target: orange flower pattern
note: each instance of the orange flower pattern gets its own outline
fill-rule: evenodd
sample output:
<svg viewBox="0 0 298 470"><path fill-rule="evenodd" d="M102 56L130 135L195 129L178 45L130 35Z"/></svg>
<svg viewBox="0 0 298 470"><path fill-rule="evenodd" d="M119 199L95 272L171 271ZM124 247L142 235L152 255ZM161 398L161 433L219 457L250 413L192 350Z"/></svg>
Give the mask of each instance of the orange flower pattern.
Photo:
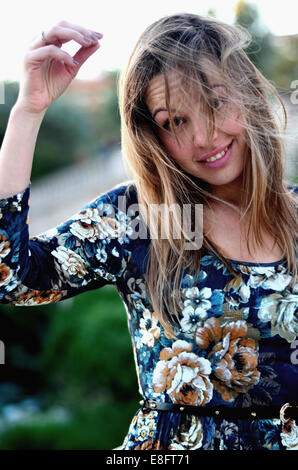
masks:
<svg viewBox="0 0 298 470"><path fill-rule="evenodd" d="M150 251L150 233L147 238L138 202L137 186L131 181L116 186L87 204L77 213L59 225L37 236L29 237L29 197L31 184L23 191L0 201L0 303L17 306L39 306L64 300L89 290L98 289L108 284L116 288L124 304L131 338L140 395L151 400L187 405L210 407L224 406L233 407L281 405L296 400L298 381L295 347L295 341L298 331L298 285L290 286L291 277L284 259L276 262L256 264L234 260L229 260L238 276L233 276L219 258L204 246L201 250L200 272L197 278L186 269L181 278L181 284L175 294L179 300L178 318L172 320L176 337L169 337L160 322L147 291L146 266ZM279 419L238 420L204 417L188 413L162 412L141 407L135 413L121 447L124 450L214 450L273 450L294 449L297 445L297 424L293 421L290 426L282 426Z"/></svg>
<svg viewBox="0 0 298 470"><path fill-rule="evenodd" d="M244 393L258 382L260 377L260 373L257 369L258 361L258 349L257 345L253 339L244 337L247 335L247 325L245 321L229 322L221 326L219 320L215 318L209 318L203 325L198 327L195 332L195 342L203 350L211 349L207 357L214 365L212 382L215 388L221 395L225 401L232 401L237 397L239 393Z"/></svg>
<svg viewBox="0 0 298 470"><path fill-rule="evenodd" d="M172 348L166 348L161 351L160 356L160 360L156 365L153 375L153 385L155 392L160 393L166 391L173 401L176 403L191 405L204 405L211 400L213 388L209 378L211 371L211 367L210 363L207 359L198 357L197 355L191 352L192 344L179 340L174 342Z"/></svg>

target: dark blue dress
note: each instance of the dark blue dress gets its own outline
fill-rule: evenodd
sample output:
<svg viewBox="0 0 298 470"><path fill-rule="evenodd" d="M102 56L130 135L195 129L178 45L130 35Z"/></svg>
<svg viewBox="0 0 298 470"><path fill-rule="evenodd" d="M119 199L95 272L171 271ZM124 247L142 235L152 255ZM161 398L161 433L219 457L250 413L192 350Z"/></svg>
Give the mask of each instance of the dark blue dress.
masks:
<svg viewBox="0 0 298 470"><path fill-rule="evenodd" d="M297 400L298 370L298 342L294 342L298 332L298 284L290 288L291 274L286 274L285 259L272 263L253 263L230 260L239 274L236 280L213 253L203 247L200 276L197 281L185 270L181 286L182 301L180 316L180 327L175 326L176 339L168 338L145 294L145 273L150 243L149 237L133 236L142 225L140 214L132 204L138 203L135 187L131 180L116 186L101 195L59 226L29 239L28 218L30 185L22 192L0 201L0 252L1 260L0 303L18 306L41 305L59 301L108 284L115 286L125 306L135 359L140 396L164 402L215 407L222 405L233 407L281 405ZM279 419L229 419L202 417L174 412L163 412L139 408L135 413L121 449L212 450L298 449L298 427L295 421L286 429Z"/></svg>

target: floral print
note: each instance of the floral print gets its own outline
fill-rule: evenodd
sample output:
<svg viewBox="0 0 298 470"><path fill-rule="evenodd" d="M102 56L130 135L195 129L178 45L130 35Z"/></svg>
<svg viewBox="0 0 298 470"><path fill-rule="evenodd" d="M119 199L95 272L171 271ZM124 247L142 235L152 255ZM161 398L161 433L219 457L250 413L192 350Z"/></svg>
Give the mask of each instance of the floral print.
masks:
<svg viewBox="0 0 298 470"><path fill-rule="evenodd" d="M207 357L214 365L213 372L214 378L212 382L215 388L221 395L225 401L233 401L239 394L244 392L255 385L259 381L260 373L257 369L258 360L257 347L254 340L250 338L244 338L247 334L247 325L245 321L229 322L221 326L219 320L215 318L211 318L206 321L202 327L198 327L195 332L195 341L200 348L205 349L211 349Z"/></svg>
<svg viewBox="0 0 298 470"><path fill-rule="evenodd" d="M177 338L169 338L160 323L146 292L146 267L150 246L150 237L136 237L135 227L144 224L140 212L132 209L138 205L136 188L132 180L115 186L92 201L63 223L35 237L28 237L30 183L22 192L0 201L0 302L9 305L41 305L61 301L84 292L110 284L115 286L125 306L135 361L139 392L142 397L163 402L210 407L226 406L235 408L277 405L297 402L298 369L294 362L293 347L298 330L298 285L290 286L291 274L287 271L284 259L271 263L253 263L230 260L238 276L232 276L219 258L212 252L202 246L200 274L196 278L186 270L183 274L179 293L181 309L178 321L173 325ZM270 419L229 419L202 417L187 413L149 410L140 407L135 413L121 447L125 450L271 450L298 449L297 423L293 420L283 425L277 416ZM119 198L126 198L126 207L119 203Z"/></svg>
<svg viewBox="0 0 298 470"><path fill-rule="evenodd" d="M156 439L148 440L143 442L141 445L137 445L134 450L164 450L160 441Z"/></svg>
<svg viewBox="0 0 298 470"><path fill-rule="evenodd" d="M211 302L208 300L211 295L211 288L203 288L201 291L196 287L191 288L183 289L182 294L184 294L187 299L184 303L184 308L182 311L183 318L181 321L181 325L182 329L186 336L192 336L194 332L194 329L198 322L198 321L206 318L208 309L211 307Z"/></svg>
<svg viewBox="0 0 298 470"><path fill-rule="evenodd" d="M290 450L298 450L298 427L294 420L292 420L284 426L283 425L283 429L281 433L281 437L283 445Z"/></svg>
<svg viewBox="0 0 298 470"><path fill-rule="evenodd" d="M280 293L274 293L262 299L258 316L259 316L260 320L265 322L270 321L271 323L271 335L273 336L277 334L286 339L290 344L297 337L298 333L298 288L296 288L292 294L288 289Z"/></svg>
<svg viewBox="0 0 298 470"><path fill-rule="evenodd" d="M151 312L147 309L145 309L143 313L143 317L140 321L140 328L142 336L142 340L143 344L153 347L155 343L155 339L156 341L160 336L160 328L158 325L158 320L157 316L153 311L152 315Z"/></svg>
<svg viewBox="0 0 298 470"><path fill-rule="evenodd" d="M172 348L166 348L161 351L160 355L160 359L157 363L153 373L153 385L156 392L161 392L166 391L175 403L191 405L204 405L211 400L213 388L209 378L211 371L211 367L210 363L207 359L198 357L197 355L191 352L192 345L184 341L179 340L174 342Z"/></svg>
<svg viewBox="0 0 298 470"><path fill-rule="evenodd" d="M196 450L202 448L203 436L203 430L202 423L200 419L193 415L187 415L185 422L180 426L169 447L170 450Z"/></svg>
<svg viewBox="0 0 298 470"><path fill-rule="evenodd" d="M56 249L58 250L53 250L52 254L55 256L62 267L62 269L69 273L69 275L75 277L84 278L87 273L86 264L81 256L66 248L61 246Z"/></svg>

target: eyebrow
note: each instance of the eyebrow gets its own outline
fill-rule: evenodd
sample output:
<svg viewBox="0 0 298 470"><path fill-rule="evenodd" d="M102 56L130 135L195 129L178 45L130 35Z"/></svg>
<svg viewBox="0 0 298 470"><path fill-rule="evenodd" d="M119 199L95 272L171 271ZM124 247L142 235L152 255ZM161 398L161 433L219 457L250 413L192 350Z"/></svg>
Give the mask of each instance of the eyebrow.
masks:
<svg viewBox="0 0 298 470"><path fill-rule="evenodd" d="M156 115L156 114L161 111L167 111L167 109L165 108L159 108L154 112L153 117L154 119ZM173 112L176 112L176 109L174 108L170 110Z"/></svg>
<svg viewBox="0 0 298 470"><path fill-rule="evenodd" d="M153 114L153 119L154 119L157 113L161 111L167 111L167 109L165 108L158 108ZM214 88L224 86L225 88L227 87L223 84L215 84L210 87L210 88ZM171 111L176 112L176 109L172 108L174 109L171 109Z"/></svg>

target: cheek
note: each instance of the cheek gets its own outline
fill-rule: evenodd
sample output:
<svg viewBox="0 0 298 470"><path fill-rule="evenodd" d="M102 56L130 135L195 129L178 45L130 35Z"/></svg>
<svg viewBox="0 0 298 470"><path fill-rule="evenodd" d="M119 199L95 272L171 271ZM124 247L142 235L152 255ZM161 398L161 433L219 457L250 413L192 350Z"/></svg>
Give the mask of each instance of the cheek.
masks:
<svg viewBox="0 0 298 470"><path fill-rule="evenodd" d="M182 163L185 159L187 156L189 152L189 146L187 142L187 139L183 139L183 137L179 136L179 142L181 143L177 143L175 137L171 137L167 136L162 138L161 139L165 147L172 156L176 161L178 163Z"/></svg>
<svg viewBox="0 0 298 470"><path fill-rule="evenodd" d="M237 136L237 135L244 134L245 132L245 127L243 121L239 112L235 111L227 116L223 119L220 125L221 130L226 133L229 134Z"/></svg>
<svg viewBox="0 0 298 470"><path fill-rule="evenodd" d="M177 141L174 136L170 136L167 134L161 132L159 135L162 142L165 147L172 156L181 157L185 152L186 148L186 144L185 139L182 138L184 137L179 136L180 144Z"/></svg>

